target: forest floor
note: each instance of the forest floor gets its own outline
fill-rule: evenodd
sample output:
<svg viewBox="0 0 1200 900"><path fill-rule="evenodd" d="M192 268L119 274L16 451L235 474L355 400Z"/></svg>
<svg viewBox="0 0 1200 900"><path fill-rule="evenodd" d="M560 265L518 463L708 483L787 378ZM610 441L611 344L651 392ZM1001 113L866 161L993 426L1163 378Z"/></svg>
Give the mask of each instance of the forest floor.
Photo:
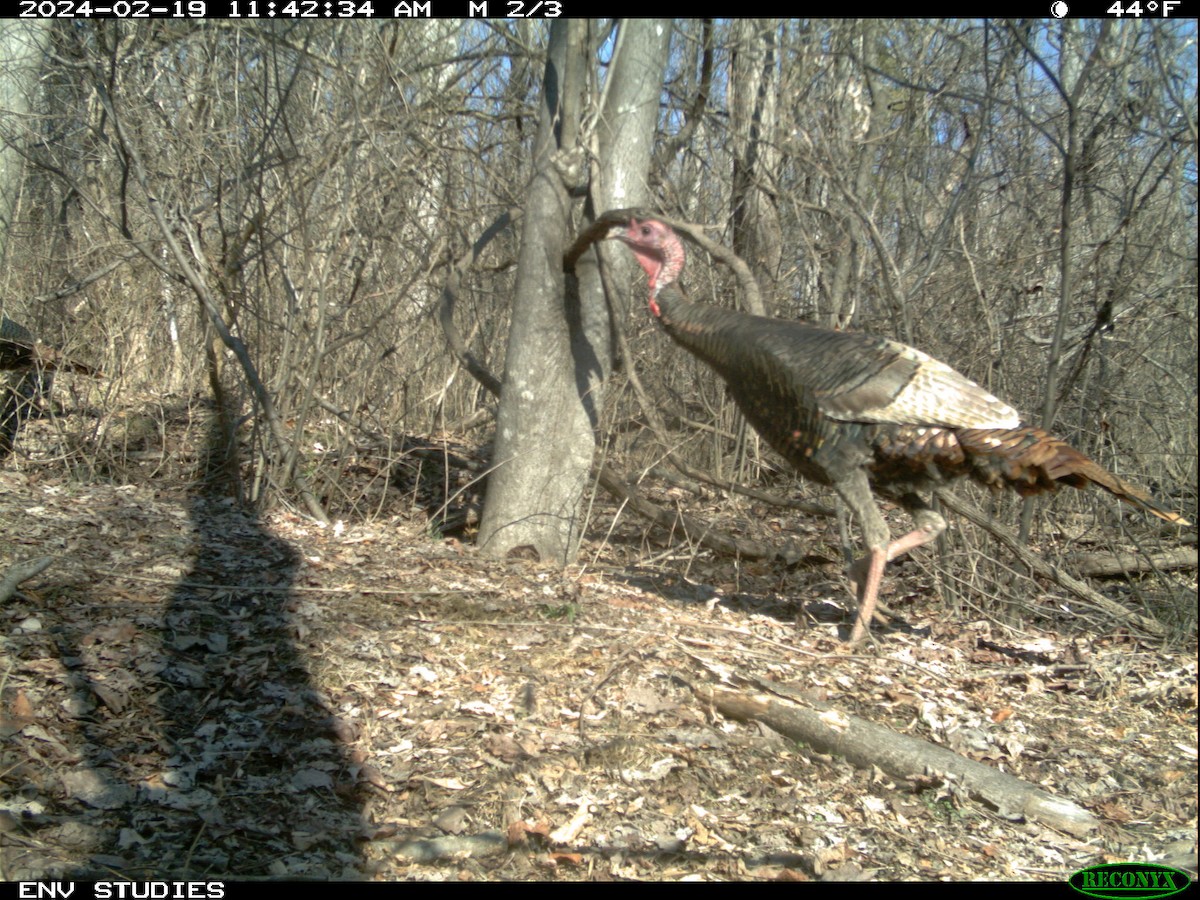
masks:
<svg viewBox="0 0 1200 900"><path fill-rule="evenodd" d="M49 555L54 562L0 606L0 879L701 880L1062 880L1087 865L1132 860L1195 867L1197 830L1197 650L1194 636L1171 647L1112 631L1102 634L1004 626L973 612L946 610L917 564L891 568L888 602L900 600L913 629L876 628L873 640L851 650L842 643L849 601L836 553L806 567L736 564L648 538L639 522L626 518L586 543L580 564L565 571L523 559L494 560L434 531L413 492L393 480L372 521L324 527L285 511L257 519L156 476L125 484L85 482L27 457L0 468L0 577L16 562ZM998 812L937 772L906 780L815 751L753 721L729 720L696 694L716 685L751 693L767 683L994 767L1089 810L1099 825L1071 836L1033 818ZM1195 572L1179 581L1195 597Z"/></svg>

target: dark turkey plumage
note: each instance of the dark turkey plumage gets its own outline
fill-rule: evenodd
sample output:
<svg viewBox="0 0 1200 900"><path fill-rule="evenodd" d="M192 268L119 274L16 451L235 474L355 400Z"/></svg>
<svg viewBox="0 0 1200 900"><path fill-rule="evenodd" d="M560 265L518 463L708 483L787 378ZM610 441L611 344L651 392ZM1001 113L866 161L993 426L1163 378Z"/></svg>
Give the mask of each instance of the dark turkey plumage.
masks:
<svg viewBox="0 0 1200 900"><path fill-rule="evenodd" d="M96 369L68 357L56 348L40 342L29 329L6 316L0 316L0 371L29 371L38 368L51 371L60 370L72 371L95 376L99 373Z"/></svg>
<svg viewBox="0 0 1200 900"><path fill-rule="evenodd" d="M0 380L0 461L12 453L17 437L26 421L38 414L42 399L49 396L55 371L63 370L98 376L97 370L66 356L56 348L41 343L29 329L6 316L0 315L0 372L15 373L7 384Z"/></svg>
<svg viewBox="0 0 1200 900"><path fill-rule="evenodd" d="M1018 412L950 367L913 348L888 339L826 329L798 322L750 315L686 301L675 284L686 262L682 242L670 227L656 219L633 220L607 234L628 244L650 279L650 310L672 339L720 373L744 417L802 476L835 488L860 524L868 553L850 569L858 590L859 608L850 640L857 641L868 631L885 563L936 538L947 527L943 518L927 504L919 492L963 474L992 487L1010 486L1023 495L1055 490L1060 483L1082 488L1091 482L1171 523L1188 524L1140 489L1119 479L1053 435L1022 423ZM903 505L912 515L916 529L893 541L872 494L872 488Z"/></svg>

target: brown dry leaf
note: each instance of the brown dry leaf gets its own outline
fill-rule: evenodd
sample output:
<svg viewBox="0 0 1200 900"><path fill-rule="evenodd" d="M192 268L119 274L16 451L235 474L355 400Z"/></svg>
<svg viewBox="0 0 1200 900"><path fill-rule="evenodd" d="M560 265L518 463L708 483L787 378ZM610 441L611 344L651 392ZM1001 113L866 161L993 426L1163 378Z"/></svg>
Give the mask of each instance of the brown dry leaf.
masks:
<svg viewBox="0 0 1200 900"><path fill-rule="evenodd" d="M582 799L578 804L576 811L570 821L556 829L548 836L553 843L564 844L573 842L590 819L590 802Z"/></svg>
<svg viewBox="0 0 1200 900"><path fill-rule="evenodd" d="M506 838L510 847L514 847L524 846L527 842L527 835L531 832L525 822L518 820L509 823L506 829Z"/></svg>
<svg viewBox="0 0 1200 900"><path fill-rule="evenodd" d="M119 714L125 710L129 704L129 697L127 693L103 682L95 681L89 685L92 691L102 704L114 713Z"/></svg>
<svg viewBox="0 0 1200 900"><path fill-rule="evenodd" d="M495 734L489 734L485 741L485 746L490 753L507 763L512 763L527 756L526 750L516 741L507 735Z"/></svg>
<svg viewBox="0 0 1200 900"><path fill-rule="evenodd" d="M782 882L811 882L812 878L802 871L790 868L784 868L771 880Z"/></svg>
<svg viewBox="0 0 1200 900"><path fill-rule="evenodd" d="M467 828L468 813L464 807L455 806L442 811L434 820L434 824L443 831L449 834L462 834Z"/></svg>
<svg viewBox="0 0 1200 900"><path fill-rule="evenodd" d="M1095 808L1097 812L1105 818L1113 822L1122 824L1130 822L1134 819L1134 815L1122 805L1113 801L1107 801L1096 804Z"/></svg>
<svg viewBox="0 0 1200 900"><path fill-rule="evenodd" d="M26 691L18 689L9 706L11 715L15 718L24 718L32 720L34 716L34 712L32 704L29 700Z"/></svg>
<svg viewBox="0 0 1200 900"><path fill-rule="evenodd" d="M363 764L359 770L359 776L364 782L382 790L389 790L389 785L387 780L379 769L372 765L368 764Z"/></svg>

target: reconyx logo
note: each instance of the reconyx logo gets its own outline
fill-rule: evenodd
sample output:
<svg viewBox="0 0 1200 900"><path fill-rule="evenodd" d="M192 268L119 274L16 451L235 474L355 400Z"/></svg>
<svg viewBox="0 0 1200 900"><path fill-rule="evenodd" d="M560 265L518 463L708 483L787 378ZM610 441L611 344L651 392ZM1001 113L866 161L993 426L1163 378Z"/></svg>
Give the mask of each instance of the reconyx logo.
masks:
<svg viewBox="0 0 1200 900"><path fill-rule="evenodd" d="M1184 890L1190 883L1190 877L1184 872L1170 867L1155 864L1130 862L1094 866L1076 872L1067 880L1071 886L1081 893L1090 897L1111 900L1131 898L1146 900L1170 896Z"/></svg>

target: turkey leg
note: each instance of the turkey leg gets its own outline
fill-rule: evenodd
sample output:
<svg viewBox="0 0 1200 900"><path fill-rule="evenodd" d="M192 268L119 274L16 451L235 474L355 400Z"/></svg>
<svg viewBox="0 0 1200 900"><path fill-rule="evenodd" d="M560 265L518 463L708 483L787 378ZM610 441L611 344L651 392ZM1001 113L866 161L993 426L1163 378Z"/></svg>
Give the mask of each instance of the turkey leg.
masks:
<svg viewBox="0 0 1200 900"><path fill-rule="evenodd" d="M859 521L868 550L867 554L850 567L849 575L856 587L858 610L849 640L851 644L859 642L868 631L877 604L878 592L886 564L911 550L931 542L946 529L945 519L916 494L908 493L899 500L912 517L916 526L912 531L890 542L886 523L873 500L865 474L857 472L838 487L838 491Z"/></svg>

